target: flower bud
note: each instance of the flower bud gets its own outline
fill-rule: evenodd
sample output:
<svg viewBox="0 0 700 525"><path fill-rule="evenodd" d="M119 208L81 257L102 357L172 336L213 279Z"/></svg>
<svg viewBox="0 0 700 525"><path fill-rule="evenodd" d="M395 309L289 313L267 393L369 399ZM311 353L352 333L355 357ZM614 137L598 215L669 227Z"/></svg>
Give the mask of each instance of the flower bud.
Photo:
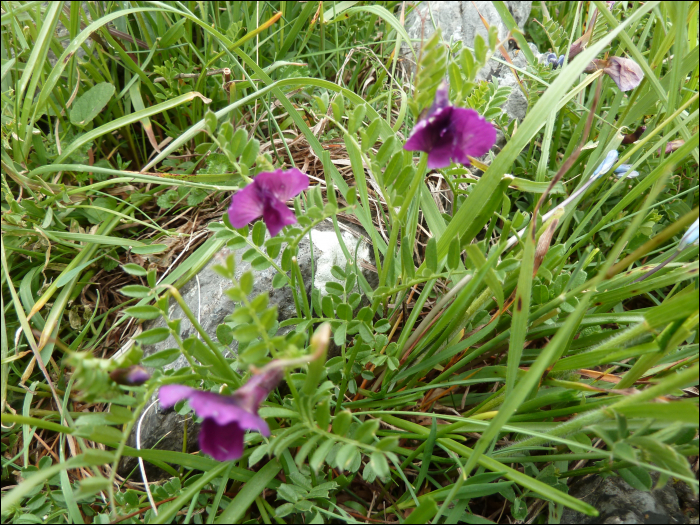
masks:
<svg viewBox="0 0 700 525"><path fill-rule="evenodd" d="M620 90L624 92L629 91L637 87L644 78L644 74L640 66L633 60L626 58L613 56L608 59L604 72L610 76L616 84Z"/></svg>
<svg viewBox="0 0 700 525"><path fill-rule="evenodd" d="M631 144L637 141L642 135L646 131L646 126L642 125L637 128L633 133L627 134L623 136L622 144Z"/></svg>
<svg viewBox="0 0 700 525"><path fill-rule="evenodd" d="M143 367L139 365L133 365L127 368L120 368L113 370L110 374L110 378L118 384L129 386L139 386L146 382L150 377L149 372Z"/></svg>

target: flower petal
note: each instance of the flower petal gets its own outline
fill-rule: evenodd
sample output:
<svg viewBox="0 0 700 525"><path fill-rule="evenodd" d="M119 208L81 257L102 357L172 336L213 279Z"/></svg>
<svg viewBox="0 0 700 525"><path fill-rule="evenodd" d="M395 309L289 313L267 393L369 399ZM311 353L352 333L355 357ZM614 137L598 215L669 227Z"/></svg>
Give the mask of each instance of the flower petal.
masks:
<svg viewBox="0 0 700 525"><path fill-rule="evenodd" d="M454 140L446 140L438 143L432 148L428 155L427 167L430 169L436 169L448 167L451 163L455 152ZM452 139L453 135L451 133L448 139Z"/></svg>
<svg viewBox="0 0 700 525"><path fill-rule="evenodd" d="M249 412L241 406L241 401L234 396L225 396L211 392L195 391L189 397L189 403L192 408L199 417L206 419L212 419L219 425L226 425L233 422L237 422L242 429L249 430L256 430L266 435L269 435L269 428L266 422L256 414Z"/></svg>
<svg viewBox="0 0 700 525"><path fill-rule="evenodd" d="M252 375L248 381L236 391L233 395L238 401L238 405L244 408L249 412L253 413L256 412L260 405L277 386L284 376L282 368L272 368L258 374Z"/></svg>
<svg viewBox="0 0 700 525"><path fill-rule="evenodd" d="M189 398L193 395L201 392L193 388L183 385L173 384L171 385L167 385L160 387L158 395L161 405L165 408L171 407L181 400Z"/></svg>
<svg viewBox="0 0 700 525"><path fill-rule="evenodd" d="M452 159L466 165L470 164L467 155L474 157L479 157L486 154L496 142L497 134L495 129L491 123L487 121L473 109L458 108L454 108L452 116L452 121L451 125L456 135L455 149Z"/></svg>
<svg viewBox="0 0 700 525"><path fill-rule="evenodd" d="M224 425L219 425L212 419L205 419L200 429L199 438L200 449L218 461L226 461L238 459L242 456L244 445L244 435L245 431L235 422Z"/></svg>
<svg viewBox="0 0 700 525"><path fill-rule="evenodd" d="M404 150L409 151L421 151L430 153L438 142L441 142L441 132L445 130L449 125L452 112L455 108L450 105L436 111L428 117L418 122L414 128L410 137L404 146Z"/></svg>
<svg viewBox="0 0 700 525"><path fill-rule="evenodd" d="M150 375L146 369L138 365L132 365L126 368L119 368L114 370L109 374L111 379L118 384L124 385L137 386L141 385L150 379Z"/></svg>
<svg viewBox="0 0 700 525"><path fill-rule="evenodd" d="M613 56L608 59L607 66L603 71L610 76L617 85L620 90L624 92L634 89L640 84L644 77L643 69L633 60L622 57L617 57Z"/></svg>
<svg viewBox="0 0 700 525"><path fill-rule="evenodd" d="M434 100L432 105L427 115L430 116L437 112L437 111L449 106L449 102L448 87L447 83L443 80L436 92Z"/></svg>
<svg viewBox="0 0 700 525"><path fill-rule="evenodd" d="M254 182L233 195L228 211L229 221L234 228L241 228L261 217L263 213L263 203L259 195L259 191Z"/></svg>
<svg viewBox="0 0 700 525"><path fill-rule="evenodd" d="M598 165L594 172L591 176L591 179L595 179L602 175L606 175L617 161L619 155L617 150L610 150L607 155L605 159Z"/></svg>
<svg viewBox="0 0 700 525"><path fill-rule="evenodd" d="M272 172L264 172L255 177L254 182L259 185L261 189L266 190L273 194L276 198L284 202L288 201L309 187L309 177L296 168L285 171L279 169Z"/></svg>
<svg viewBox="0 0 700 525"><path fill-rule="evenodd" d="M263 218L271 236L274 237L287 225L293 224L297 222L296 216L282 201L274 200L266 205L263 211Z"/></svg>
<svg viewBox="0 0 700 525"><path fill-rule="evenodd" d="M698 219L696 219L689 228L682 238L679 244L678 249L679 251L685 249L688 245L693 244L697 244L700 236L700 224Z"/></svg>

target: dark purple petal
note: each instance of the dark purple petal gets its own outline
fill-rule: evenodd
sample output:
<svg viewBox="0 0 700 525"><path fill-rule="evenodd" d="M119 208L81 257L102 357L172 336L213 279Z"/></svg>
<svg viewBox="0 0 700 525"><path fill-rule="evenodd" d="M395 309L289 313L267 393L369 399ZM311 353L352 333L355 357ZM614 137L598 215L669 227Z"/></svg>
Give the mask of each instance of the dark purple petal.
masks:
<svg viewBox="0 0 700 525"><path fill-rule="evenodd" d="M610 76L617 85L620 90L624 92L636 88L644 78L644 74L640 66L633 60L621 57L612 56L607 61L607 65L603 71Z"/></svg>
<svg viewBox="0 0 700 525"><path fill-rule="evenodd" d="M449 126L451 114L455 108L451 106L435 111L430 117L421 120L416 124L410 137L403 148L408 151L417 151L430 152L434 147L440 136L441 130L445 129Z"/></svg>
<svg viewBox="0 0 700 525"><path fill-rule="evenodd" d="M448 167L451 164L454 152L454 145L452 140L437 144L429 151L427 166L430 169L435 169Z"/></svg>
<svg viewBox="0 0 700 525"><path fill-rule="evenodd" d="M449 166L450 162L459 162L466 165L470 164L468 156L477 157L486 154L496 141L496 129L474 110L447 106L419 122L403 148L408 151L422 151L428 153L428 168L441 168Z"/></svg>
<svg viewBox="0 0 700 525"><path fill-rule="evenodd" d="M271 236L274 237L287 225L293 224L297 222L295 214L288 208L284 202L274 199L264 205L263 218Z"/></svg>
<svg viewBox="0 0 700 525"><path fill-rule="evenodd" d="M206 419L213 419L218 425L226 425L236 420L243 429L257 430L264 434L269 433L269 429L266 422L256 414L249 412L240 406L239 400L233 396L226 396L210 392L194 390L187 396L190 406L199 417Z"/></svg>
<svg viewBox="0 0 700 525"><path fill-rule="evenodd" d="M255 181L233 195L228 211L229 221L234 228L241 228L263 216L264 203L260 197L258 188L256 186Z"/></svg>
<svg viewBox="0 0 700 525"><path fill-rule="evenodd" d="M243 450L243 434L249 430L255 430L266 436L271 434L266 422L256 414L259 406L284 376L281 368L270 368L265 371L252 377L249 381L230 396L226 396L206 391L201 391L182 385L167 385L160 388L159 398L163 407L167 408L184 399L188 400L191 407L197 416L204 419L200 432L199 439L201 450L220 461L232 460L241 457Z"/></svg>
<svg viewBox="0 0 700 525"><path fill-rule="evenodd" d="M296 168L285 171L279 169L273 172L267 172L261 173L254 179L254 183L258 185L262 191L269 191L274 197L283 202L288 201L309 187L309 177Z"/></svg>
<svg viewBox="0 0 700 525"><path fill-rule="evenodd" d="M231 225L235 228L241 228L262 216L272 236L276 235L286 225L295 223L296 219L293 213L283 204L288 200L294 197L310 186L308 176L294 168L286 171L279 170L261 173L254 179L252 183L236 193L232 198L228 212Z"/></svg>
<svg viewBox="0 0 700 525"><path fill-rule="evenodd" d="M224 425L220 425L211 419L205 419L200 429L199 438L200 449L218 461L226 461L238 459L242 456L244 445L244 435L245 431L235 422Z"/></svg>

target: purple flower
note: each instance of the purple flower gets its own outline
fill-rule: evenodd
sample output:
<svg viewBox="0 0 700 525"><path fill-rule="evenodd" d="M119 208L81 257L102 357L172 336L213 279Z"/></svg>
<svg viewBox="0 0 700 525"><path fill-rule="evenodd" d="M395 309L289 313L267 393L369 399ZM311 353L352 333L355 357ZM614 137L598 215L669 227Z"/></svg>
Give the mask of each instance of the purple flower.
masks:
<svg viewBox="0 0 700 525"><path fill-rule="evenodd" d="M111 379L120 385L139 386L146 382L150 377L150 375L146 369L138 365L133 365L126 368L119 368L114 370L109 374Z"/></svg>
<svg viewBox="0 0 700 525"><path fill-rule="evenodd" d="M635 61L626 58L613 56L608 59L603 71L610 76L622 92L631 90L637 87L644 78L644 74L641 68Z"/></svg>
<svg viewBox="0 0 700 525"><path fill-rule="evenodd" d="M228 212L230 223L235 228L241 228L262 217L270 233L274 237L286 226L297 222L294 213L284 204L310 186L308 176L295 168L286 171L279 170L261 173L247 186L233 195Z"/></svg>
<svg viewBox="0 0 700 525"><path fill-rule="evenodd" d="M665 154L669 154L678 149L683 145L686 143L683 139L679 139L677 140L668 142L666 145L665 150ZM657 151L658 155L662 152L660 147Z"/></svg>
<svg viewBox="0 0 700 525"><path fill-rule="evenodd" d="M257 413L260 404L277 385L283 376L282 369L274 369L252 377L249 381L230 396L226 396L175 384L161 387L159 391L159 398L162 406L167 409L182 399L187 399L191 407L198 416L204 419L199 434L199 442L201 450L219 461L235 460L241 457L243 452L244 434L247 430L256 430L266 436L270 435L269 426Z"/></svg>
<svg viewBox="0 0 700 525"><path fill-rule="evenodd" d="M444 84L438 90L433 104L426 116L419 121L405 145L404 149L408 151L422 151L428 153L428 168L443 168L449 166L452 161L467 165L471 165L467 156L478 157L487 153L496 142L496 131L492 124L488 122L473 109L460 108L449 105L447 93L447 88Z"/></svg>

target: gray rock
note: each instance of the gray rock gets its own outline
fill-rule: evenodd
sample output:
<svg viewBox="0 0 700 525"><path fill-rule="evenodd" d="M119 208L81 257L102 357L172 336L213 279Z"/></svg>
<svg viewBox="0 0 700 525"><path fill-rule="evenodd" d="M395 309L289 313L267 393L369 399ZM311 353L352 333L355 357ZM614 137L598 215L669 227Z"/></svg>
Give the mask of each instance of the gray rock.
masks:
<svg viewBox="0 0 700 525"><path fill-rule="evenodd" d="M251 269L250 263L241 260L246 248L234 251L224 248L201 270L199 274L180 289L182 297L208 335L216 342L216 329L234 309L234 303L225 293L232 283L214 271L213 266L222 263L231 252L235 257L236 278ZM338 281L331 274L332 265L345 267L346 261L332 226L325 223L310 231L313 242L313 264L308 236L299 244L297 258L309 297L313 286L325 295L325 282ZM192 452L198 450L197 435L200 425L192 423L192 413L182 418L172 409L164 410L156 403L142 416L140 447L167 450L182 451L184 430L186 424L188 440L187 451ZM288 285L280 289L273 289L271 282L277 270L272 267L262 271L253 271L255 279L251 298L268 291L271 304L278 304L278 321L282 321L297 316L291 289ZM171 320L182 319L180 334L183 340L196 332L176 301L171 300L168 314ZM144 358L165 349L178 347L173 337L160 343L144 347ZM119 474L126 477L137 465L137 458L125 457L120 465ZM357 258L372 264L373 258L367 243L361 243ZM161 478L167 474L163 470L146 463L146 469L149 480ZM345 231L341 234L351 254L357 242L357 236ZM175 370L189 366L184 356L180 356L177 360L163 368ZM143 330L165 326L163 318L144 324ZM236 356L237 344L235 340L229 348L229 357ZM135 430L129 438L128 446L136 447ZM371 282L371 275L364 275ZM315 273L312 281L312 265Z"/></svg>
<svg viewBox="0 0 700 525"><path fill-rule="evenodd" d="M67 48L71 41L69 29L68 30L59 19L56 30L56 35L63 49ZM76 51L75 56L82 60L84 60L87 54L84 48L92 45L90 39L88 39L83 46L82 46ZM52 68L56 65L58 59L52 49L48 49L47 58ZM88 5L84 2L81 4L82 8L87 15L89 21L92 21L89 12ZM68 11L70 8L71 0L64 3ZM49 2L42 2L42 8L47 9Z"/></svg>
<svg viewBox="0 0 700 525"><path fill-rule="evenodd" d="M561 524L615 524L619 523L640 524L660 524L689 523L688 519L680 509L678 495L669 482L664 488L651 491L643 491L632 488L626 481L618 477L608 477L604 479L598 476L592 476L572 485L569 494L588 503L595 507L601 514L597 517L590 517L566 508L561 519ZM655 481L659 476L652 475Z"/></svg>
<svg viewBox="0 0 700 525"><path fill-rule="evenodd" d="M678 496L681 509L691 524L699 524L699 518L700 504L698 494L686 483L680 480L673 480L673 487Z"/></svg>
<svg viewBox="0 0 700 525"><path fill-rule="evenodd" d="M488 33L479 13L485 18L489 25L497 27L499 42L506 38L508 30L490 1L448 1L444 2L431 1L422 3L408 15L405 26L418 55L421 41L427 41L434 32L436 27L441 28L443 40L449 45L460 39L466 47L473 48L475 38L478 33L488 42ZM477 80L491 80L496 77L500 86L513 86L513 91L503 108L510 118L524 119L527 108L527 100L510 69L497 61L491 60L477 73ZM506 1L505 3L517 24L522 29L531 11L532 1ZM522 53L513 53L514 43L510 40L504 44L515 66L523 68L527 63ZM401 52L406 69L411 73L415 68L414 58L408 45L404 45ZM535 46L531 45L535 54L539 55ZM499 53L496 58L502 58Z"/></svg>

